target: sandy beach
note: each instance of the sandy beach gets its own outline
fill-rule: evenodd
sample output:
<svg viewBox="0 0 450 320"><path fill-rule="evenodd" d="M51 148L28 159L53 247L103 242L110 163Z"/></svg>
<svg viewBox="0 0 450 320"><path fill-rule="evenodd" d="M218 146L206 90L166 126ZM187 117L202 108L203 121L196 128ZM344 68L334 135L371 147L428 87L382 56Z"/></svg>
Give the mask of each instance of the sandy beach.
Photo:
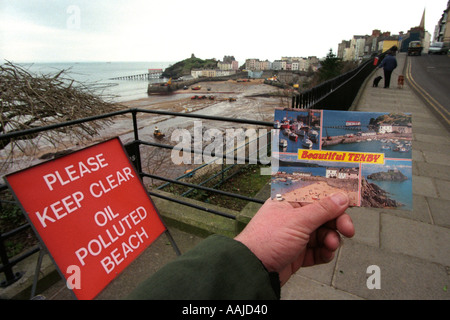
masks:
<svg viewBox="0 0 450 320"><path fill-rule="evenodd" d="M320 181L313 184L300 188L296 189L285 194L283 194L283 197L286 201L299 203L304 204L310 203L324 198L334 193L338 192L343 191L347 192L350 198L350 206L358 206L358 191L347 190L330 186L327 182Z"/></svg>

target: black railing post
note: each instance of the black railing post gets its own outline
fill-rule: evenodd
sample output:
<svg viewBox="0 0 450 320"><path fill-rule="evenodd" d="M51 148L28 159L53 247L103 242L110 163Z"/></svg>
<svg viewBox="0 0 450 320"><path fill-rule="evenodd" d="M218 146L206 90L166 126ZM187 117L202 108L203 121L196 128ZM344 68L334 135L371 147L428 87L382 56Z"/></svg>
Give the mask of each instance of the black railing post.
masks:
<svg viewBox="0 0 450 320"><path fill-rule="evenodd" d="M132 151L134 160L132 159L137 171L142 174L142 168L140 150L140 143L138 131L137 116L137 112L139 112L135 109L133 109L132 112L133 123L134 139L133 143L131 145L129 150Z"/></svg>
<svg viewBox="0 0 450 320"><path fill-rule="evenodd" d="M6 254L6 250L4 246L3 239L0 239L0 256L3 267L3 272L5 276L6 280L0 283L0 287L6 287L13 283L17 280L13 273L12 268L9 264L8 258Z"/></svg>
<svg viewBox="0 0 450 320"><path fill-rule="evenodd" d="M3 268L2 267L3 271L2 271L5 275L5 281L4 281L0 283L0 287L6 287L18 280L20 276L16 277L14 274L7 255L6 250L4 243L4 239L3 234L0 233L0 260L2 264ZM4 211L3 210L3 207L0 200L0 212Z"/></svg>
<svg viewBox="0 0 450 320"><path fill-rule="evenodd" d="M13 272L12 266L8 258L6 250L4 243L4 239L3 235L0 234L0 258L2 265L2 272L4 273L5 277L5 281L4 281L0 283L0 287L6 287L10 285L20 279L22 275L20 272L16 273Z"/></svg>
<svg viewBox="0 0 450 320"><path fill-rule="evenodd" d="M134 109L130 112L132 112L133 126L134 136L134 140L137 141L139 140L138 132L137 117L137 111L138 110Z"/></svg>

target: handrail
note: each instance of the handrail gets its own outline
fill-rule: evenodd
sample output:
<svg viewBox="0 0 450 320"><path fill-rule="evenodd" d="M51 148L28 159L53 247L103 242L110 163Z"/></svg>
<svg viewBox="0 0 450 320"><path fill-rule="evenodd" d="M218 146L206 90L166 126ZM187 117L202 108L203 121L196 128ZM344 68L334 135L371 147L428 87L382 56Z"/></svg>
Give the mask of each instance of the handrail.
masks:
<svg viewBox="0 0 450 320"><path fill-rule="evenodd" d="M311 89L293 96L292 99L292 108L311 109L333 109L348 110L357 94L363 82L376 67L375 62L377 58L380 63L387 53L385 52L377 56L373 56L358 67L344 74L329 80ZM351 85L350 91L344 92L346 88L345 87ZM353 87L351 81L359 80ZM335 99L329 99L333 96L340 97ZM342 99L343 95L346 99ZM390 49L393 50L394 46Z"/></svg>

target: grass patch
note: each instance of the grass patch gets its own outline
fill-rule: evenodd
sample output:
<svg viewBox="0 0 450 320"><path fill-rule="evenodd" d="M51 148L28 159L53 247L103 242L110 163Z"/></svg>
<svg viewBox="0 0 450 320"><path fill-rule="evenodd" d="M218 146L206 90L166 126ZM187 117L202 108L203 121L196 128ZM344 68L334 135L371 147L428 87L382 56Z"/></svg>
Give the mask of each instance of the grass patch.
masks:
<svg viewBox="0 0 450 320"><path fill-rule="evenodd" d="M27 221L22 211L14 201L9 192L1 192L0 195L1 202L0 211L0 233L2 234L13 230L27 223ZM4 240L4 244L7 256L11 258L36 245L38 241L34 233L31 228L28 228Z"/></svg>
<svg viewBox="0 0 450 320"><path fill-rule="evenodd" d="M234 169L226 172L224 176L224 182L220 183L222 177L220 176L204 185L211 188L215 185L214 189L249 197L253 197L269 182L271 177L260 173L262 166L258 165L237 165ZM238 211L242 210L248 203L248 201L201 190L194 190L185 196L189 198L227 208ZM182 194L188 190L186 187L171 185L166 191L172 192L176 194ZM197 183L206 179L204 176Z"/></svg>

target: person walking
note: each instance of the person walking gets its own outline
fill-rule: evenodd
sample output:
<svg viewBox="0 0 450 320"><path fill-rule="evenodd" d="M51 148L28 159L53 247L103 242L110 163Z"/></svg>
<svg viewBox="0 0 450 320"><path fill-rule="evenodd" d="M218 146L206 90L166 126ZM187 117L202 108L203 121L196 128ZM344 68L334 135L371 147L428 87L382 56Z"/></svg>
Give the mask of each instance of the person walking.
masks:
<svg viewBox="0 0 450 320"><path fill-rule="evenodd" d="M383 68L384 72L384 88L388 88L390 87L390 83L392 72L396 69L398 64L393 51L389 50L386 56L383 60L379 67L379 68Z"/></svg>

